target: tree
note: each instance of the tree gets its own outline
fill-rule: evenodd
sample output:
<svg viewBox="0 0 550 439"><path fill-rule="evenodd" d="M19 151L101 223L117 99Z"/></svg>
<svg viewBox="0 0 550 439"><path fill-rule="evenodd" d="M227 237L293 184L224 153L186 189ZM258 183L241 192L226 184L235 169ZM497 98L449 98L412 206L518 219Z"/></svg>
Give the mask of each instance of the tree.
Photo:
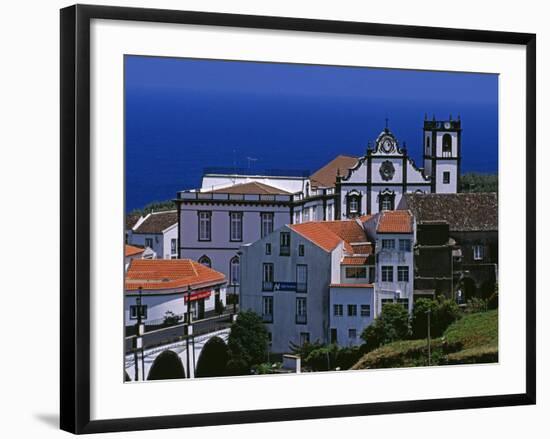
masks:
<svg viewBox="0 0 550 439"><path fill-rule="evenodd" d="M427 332L428 318L427 313L429 309L431 313L430 322L430 328L431 336L438 337L442 335L449 325L458 319L461 315L460 308L452 299L448 299L443 296L439 296L437 300L431 299L419 299L414 303L413 314L411 325L413 338L419 339L427 337Z"/></svg>
<svg viewBox="0 0 550 439"><path fill-rule="evenodd" d="M243 375L250 374L252 367L264 362L267 356L268 338L268 334L262 321L261 317L252 311L239 312L237 319L232 325L228 341L229 357L227 368L230 375Z"/></svg>
<svg viewBox="0 0 550 439"><path fill-rule="evenodd" d="M383 305L381 314L377 317L373 323L366 328L360 336L365 342L369 351L387 343L408 338L410 331L410 325L408 312L401 304L393 303Z"/></svg>
<svg viewBox="0 0 550 439"><path fill-rule="evenodd" d="M498 175L494 174L473 173L464 173L460 179L460 192L498 192Z"/></svg>
<svg viewBox="0 0 550 439"><path fill-rule="evenodd" d="M213 337L205 344L203 348L197 364L196 377L213 377L226 375L227 369L227 363L229 359L229 354L227 346L221 338L217 337Z"/></svg>

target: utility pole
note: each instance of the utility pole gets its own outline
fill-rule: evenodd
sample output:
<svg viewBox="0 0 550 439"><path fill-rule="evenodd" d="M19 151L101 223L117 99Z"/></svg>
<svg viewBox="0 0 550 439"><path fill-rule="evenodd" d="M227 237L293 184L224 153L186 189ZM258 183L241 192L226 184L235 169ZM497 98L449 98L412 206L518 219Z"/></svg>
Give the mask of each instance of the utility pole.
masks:
<svg viewBox="0 0 550 439"><path fill-rule="evenodd" d="M190 368L190 345L189 341L191 330L192 332L191 325L191 314L190 310L191 298L191 289L189 285L186 293L187 295L187 315L186 338L186 351L187 377L189 378L191 377Z"/></svg>
<svg viewBox="0 0 550 439"><path fill-rule="evenodd" d="M427 325L428 351L428 364L430 367L431 363L431 328L430 330L431 324L431 308L429 308L427 312Z"/></svg>

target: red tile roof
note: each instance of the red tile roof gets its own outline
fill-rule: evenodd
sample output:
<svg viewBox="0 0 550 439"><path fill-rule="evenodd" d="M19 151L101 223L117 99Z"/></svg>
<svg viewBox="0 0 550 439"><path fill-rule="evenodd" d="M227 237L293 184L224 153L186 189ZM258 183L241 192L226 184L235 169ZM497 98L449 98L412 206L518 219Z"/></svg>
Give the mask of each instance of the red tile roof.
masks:
<svg viewBox="0 0 550 439"><path fill-rule="evenodd" d="M360 244L352 244L353 254L356 255L369 255L373 253L373 247L371 243L366 244L362 243Z"/></svg>
<svg viewBox="0 0 550 439"><path fill-rule="evenodd" d="M404 210L397 210L395 211L385 211L381 212L377 228L378 233L413 233L413 218L411 212Z"/></svg>
<svg viewBox="0 0 550 439"><path fill-rule="evenodd" d="M352 266L360 266L367 265L369 261L369 257L367 256L345 256L342 260L341 265Z"/></svg>
<svg viewBox="0 0 550 439"><path fill-rule="evenodd" d="M348 169L353 167L358 161L356 157L340 155L311 175L310 179L313 186L322 187L334 187L336 183L336 177L339 170L341 176L347 175Z"/></svg>
<svg viewBox="0 0 550 439"><path fill-rule="evenodd" d="M367 240L365 232L361 225L354 220L345 220L341 221L315 221L298 224L288 226L292 229L317 245L327 251L332 251L343 241L346 252L353 253L353 249L350 243L366 242Z"/></svg>
<svg viewBox="0 0 550 439"><path fill-rule="evenodd" d="M205 191L205 193L213 193L234 194L257 195L286 195L291 194L284 190L262 183L256 181L252 181L252 182L236 184L235 185L210 191Z"/></svg>
<svg viewBox="0 0 550 439"><path fill-rule="evenodd" d="M144 249L130 245L125 244L125 257L133 256L144 252Z"/></svg>
<svg viewBox="0 0 550 439"><path fill-rule="evenodd" d="M207 286L221 283L225 281L225 276L221 273L189 259L162 260L134 259L131 262L126 274L125 285L126 290L138 290L140 286L145 290L157 290L183 288L183 289Z"/></svg>
<svg viewBox="0 0 550 439"><path fill-rule="evenodd" d="M356 284L330 284L330 287L343 288L372 288L373 286L373 284L365 283L358 284L360 283Z"/></svg>

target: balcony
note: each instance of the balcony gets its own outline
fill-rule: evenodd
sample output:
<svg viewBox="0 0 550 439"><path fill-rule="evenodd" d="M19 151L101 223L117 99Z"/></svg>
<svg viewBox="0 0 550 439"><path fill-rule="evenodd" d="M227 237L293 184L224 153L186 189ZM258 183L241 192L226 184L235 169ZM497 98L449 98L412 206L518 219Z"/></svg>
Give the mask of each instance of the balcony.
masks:
<svg viewBox="0 0 550 439"><path fill-rule="evenodd" d="M307 322L307 315L296 315L296 324L306 324Z"/></svg>

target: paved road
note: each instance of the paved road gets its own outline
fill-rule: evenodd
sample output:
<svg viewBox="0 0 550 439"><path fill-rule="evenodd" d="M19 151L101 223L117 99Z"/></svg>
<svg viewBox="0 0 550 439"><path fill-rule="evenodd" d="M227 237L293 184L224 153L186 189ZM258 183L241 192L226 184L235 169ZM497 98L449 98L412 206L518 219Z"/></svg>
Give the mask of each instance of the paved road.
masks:
<svg viewBox="0 0 550 439"><path fill-rule="evenodd" d="M154 331L148 332L143 335L143 347L146 349L155 346L166 344L180 340L185 336L186 324L181 324L167 328L159 329ZM193 334L198 335L216 331L217 330L226 328L231 325L231 314L223 314L223 315L197 321L193 322ZM132 351L134 336L125 337L125 349L127 353Z"/></svg>

